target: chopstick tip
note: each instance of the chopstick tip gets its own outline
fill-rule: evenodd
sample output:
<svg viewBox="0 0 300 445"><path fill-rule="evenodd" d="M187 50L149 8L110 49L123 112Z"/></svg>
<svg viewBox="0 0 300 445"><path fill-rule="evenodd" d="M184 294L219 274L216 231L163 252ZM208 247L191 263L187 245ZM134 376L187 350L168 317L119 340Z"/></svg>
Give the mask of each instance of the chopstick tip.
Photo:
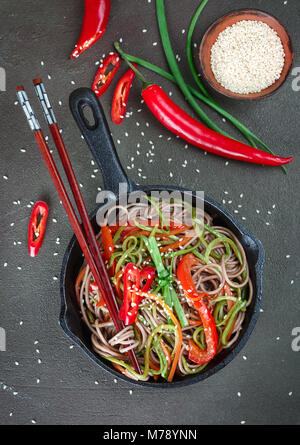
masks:
<svg viewBox="0 0 300 445"><path fill-rule="evenodd" d="M20 85L21 86L17 86L15 89L16 92L24 90L24 86Z"/></svg>
<svg viewBox="0 0 300 445"><path fill-rule="evenodd" d="M42 79L40 78L35 78L34 80L33 78L33 83L34 85L41 84L42 83Z"/></svg>

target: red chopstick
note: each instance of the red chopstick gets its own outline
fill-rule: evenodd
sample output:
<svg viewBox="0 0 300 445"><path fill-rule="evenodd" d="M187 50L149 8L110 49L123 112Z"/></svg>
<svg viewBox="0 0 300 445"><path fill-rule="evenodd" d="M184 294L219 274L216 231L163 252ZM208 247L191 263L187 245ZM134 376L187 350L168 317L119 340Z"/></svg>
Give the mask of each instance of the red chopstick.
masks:
<svg viewBox="0 0 300 445"><path fill-rule="evenodd" d="M43 94L44 103L41 101L45 117L50 127L51 132L56 145L72 191L86 234L86 238L81 227L58 171L40 126L23 87L16 88L18 98L26 116L31 129L32 130L54 184L65 209L74 232L94 277L97 285L112 318L117 331L123 330L124 326L118 315L119 309L117 301L105 266L88 215L73 169L64 144L52 109L40 78L35 81L36 88L40 85L40 90ZM133 350L129 350L128 355L136 371L141 374L140 368L135 354Z"/></svg>

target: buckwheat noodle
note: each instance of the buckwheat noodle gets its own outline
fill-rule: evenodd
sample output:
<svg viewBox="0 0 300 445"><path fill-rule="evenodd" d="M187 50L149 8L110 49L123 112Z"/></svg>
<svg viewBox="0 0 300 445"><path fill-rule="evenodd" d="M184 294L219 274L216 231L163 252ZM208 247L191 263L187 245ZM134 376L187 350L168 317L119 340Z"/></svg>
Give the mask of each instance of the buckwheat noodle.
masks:
<svg viewBox="0 0 300 445"><path fill-rule="evenodd" d="M246 256L243 248L235 235L227 228L215 225L211 216L206 213L196 214L192 218L198 230L187 230L185 226L181 232L168 238L168 230L165 230L165 237L158 239L159 247L178 242L178 248L165 250L161 255L165 268L172 272L173 284L186 317L191 324L182 328L182 342L175 373L178 377L201 372L207 364L197 364L188 359L189 342L192 338L200 349L205 350L206 346L205 334L200 316L190 300L186 298L176 277L176 272L179 262L186 253L193 254L198 260L196 265L192 267L192 277L198 293L205 293L204 300L214 318L219 340L217 354L237 342L242 328L246 310L252 301L253 291ZM166 380L170 367L170 359L173 360L176 343L176 332L162 304L146 295L140 304L136 321L117 333L106 307L98 304L100 297L97 291L90 287L94 280L88 266L84 262L77 279L75 289L83 320L90 331L92 347L95 353L109 361L116 369L133 380ZM112 213L117 211L121 220L135 221L137 232L127 240L122 238L122 229L114 235L116 273L111 282L116 286L117 275L122 273L127 263L135 263L140 269L149 264L149 253L140 234L144 223L167 214L173 224L182 222L185 210L180 202L166 203L162 201L157 204L157 209L144 203L131 204L126 207L116 206L108 211L104 223L108 223ZM139 377L131 367L126 354L130 349L134 349L144 374ZM160 291L156 292L157 279L148 291L162 299ZM103 249L100 233L98 239L100 248ZM229 338L224 334L225 328L230 334ZM230 295L223 290L230 287ZM122 294L122 278L119 287ZM162 341L165 347L159 347ZM157 328L157 335L152 335Z"/></svg>

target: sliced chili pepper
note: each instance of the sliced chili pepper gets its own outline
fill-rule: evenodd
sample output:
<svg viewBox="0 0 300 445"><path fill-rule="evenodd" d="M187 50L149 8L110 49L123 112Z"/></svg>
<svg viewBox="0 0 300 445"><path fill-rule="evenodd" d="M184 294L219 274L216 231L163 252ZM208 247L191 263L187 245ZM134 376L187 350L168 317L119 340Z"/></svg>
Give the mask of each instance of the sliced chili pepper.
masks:
<svg viewBox="0 0 300 445"><path fill-rule="evenodd" d="M89 289L92 293L93 292L98 290L98 287L95 281L91 283L90 284Z"/></svg>
<svg viewBox="0 0 300 445"><path fill-rule="evenodd" d="M193 302L194 306L198 311L203 324L205 335L207 349L203 351L191 340L189 340L189 351L188 355L189 359L195 363L200 364L208 363L216 355L218 343L218 335L213 317L210 311L202 299L205 294L198 294L192 277L191 270L192 266L198 264L197 258L192 254L186 254L181 260L177 269L177 277L185 295L189 300Z"/></svg>
<svg viewBox="0 0 300 445"><path fill-rule="evenodd" d="M123 320L126 326L132 324L136 319L137 314L138 310L138 304L140 297L137 296L137 292L140 288L140 272L137 266L132 263L128 263L125 269L124 274L124 279L123 302L120 310L119 315L120 320Z"/></svg>
<svg viewBox="0 0 300 445"><path fill-rule="evenodd" d="M83 52L91 46L104 34L107 24L109 16L111 4L111 0L85 0L85 5L84 18L80 36L71 55L71 58L76 58Z"/></svg>
<svg viewBox="0 0 300 445"><path fill-rule="evenodd" d="M124 281L123 302L119 314L119 318L125 322L125 325L132 324L136 320L138 311L139 305L143 298L143 297L135 295L137 291L148 292L154 279L156 275L156 271L154 267L149 266L140 271L136 265L132 263L128 263L126 267L124 273ZM117 280L118 294L120 291L120 287L119 280ZM144 281L144 283L141 289L141 285Z"/></svg>
<svg viewBox="0 0 300 445"><path fill-rule="evenodd" d="M99 299L96 306L98 307L100 306L104 306L105 304L104 300L99 290L98 291L98 287L96 283L97 282L92 282L91 284L90 282L89 291L92 292L97 292L98 297Z"/></svg>
<svg viewBox="0 0 300 445"><path fill-rule="evenodd" d="M148 267L143 268L141 272L140 273L140 278L142 282L146 280L146 281L142 288L141 289L142 292L148 292L153 282L156 275L156 270L155 268L151 266L146 266Z"/></svg>
<svg viewBox="0 0 300 445"><path fill-rule="evenodd" d="M28 248L30 256L35 257L40 249L44 237L47 219L49 210L48 209L48 205L42 201L38 201L34 206L31 216L29 225L28 238Z"/></svg>
<svg viewBox="0 0 300 445"><path fill-rule="evenodd" d="M103 226L101 229L101 233L104 251L104 257L107 263L109 263L112 255L114 252L114 244L111 231L109 226ZM115 272L115 263L114 261L111 267L110 267L108 273L109 271L110 276L114 276Z"/></svg>
<svg viewBox="0 0 300 445"><path fill-rule="evenodd" d="M135 72L130 68L120 79L117 84L114 94L112 103L111 116L112 121L117 125L121 124L125 116L126 112L128 99L131 86L135 76ZM136 64L132 64L136 67Z"/></svg>
<svg viewBox="0 0 300 445"><path fill-rule="evenodd" d="M142 96L147 106L157 119L169 130L189 143L208 152L224 157L251 163L274 166L280 166L288 163L292 161L293 157L279 157L247 145L227 137L212 130L190 116L176 104L169 97L158 85L149 83L145 78L132 64L128 59L126 55L120 48L118 42L114 42L117 50L128 64L132 68L143 83Z"/></svg>
<svg viewBox="0 0 300 445"><path fill-rule="evenodd" d="M108 88L120 67L121 62L120 61L120 57L115 53L111 53L105 58L103 62L98 69L92 85L92 89L98 97L102 96ZM108 72L108 70L111 64L114 68Z"/></svg>

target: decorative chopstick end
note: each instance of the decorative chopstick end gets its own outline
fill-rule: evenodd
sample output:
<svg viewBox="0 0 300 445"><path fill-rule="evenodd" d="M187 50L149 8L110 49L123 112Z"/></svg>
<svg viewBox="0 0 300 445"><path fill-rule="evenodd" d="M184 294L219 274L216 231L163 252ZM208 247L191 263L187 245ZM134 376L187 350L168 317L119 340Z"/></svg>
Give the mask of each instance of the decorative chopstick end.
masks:
<svg viewBox="0 0 300 445"><path fill-rule="evenodd" d="M32 131L36 131L41 129L40 125L33 110L31 106L27 95L25 91L23 86L19 86L16 88L16 92L18 100L23 110L29 125Z"/></svg>

